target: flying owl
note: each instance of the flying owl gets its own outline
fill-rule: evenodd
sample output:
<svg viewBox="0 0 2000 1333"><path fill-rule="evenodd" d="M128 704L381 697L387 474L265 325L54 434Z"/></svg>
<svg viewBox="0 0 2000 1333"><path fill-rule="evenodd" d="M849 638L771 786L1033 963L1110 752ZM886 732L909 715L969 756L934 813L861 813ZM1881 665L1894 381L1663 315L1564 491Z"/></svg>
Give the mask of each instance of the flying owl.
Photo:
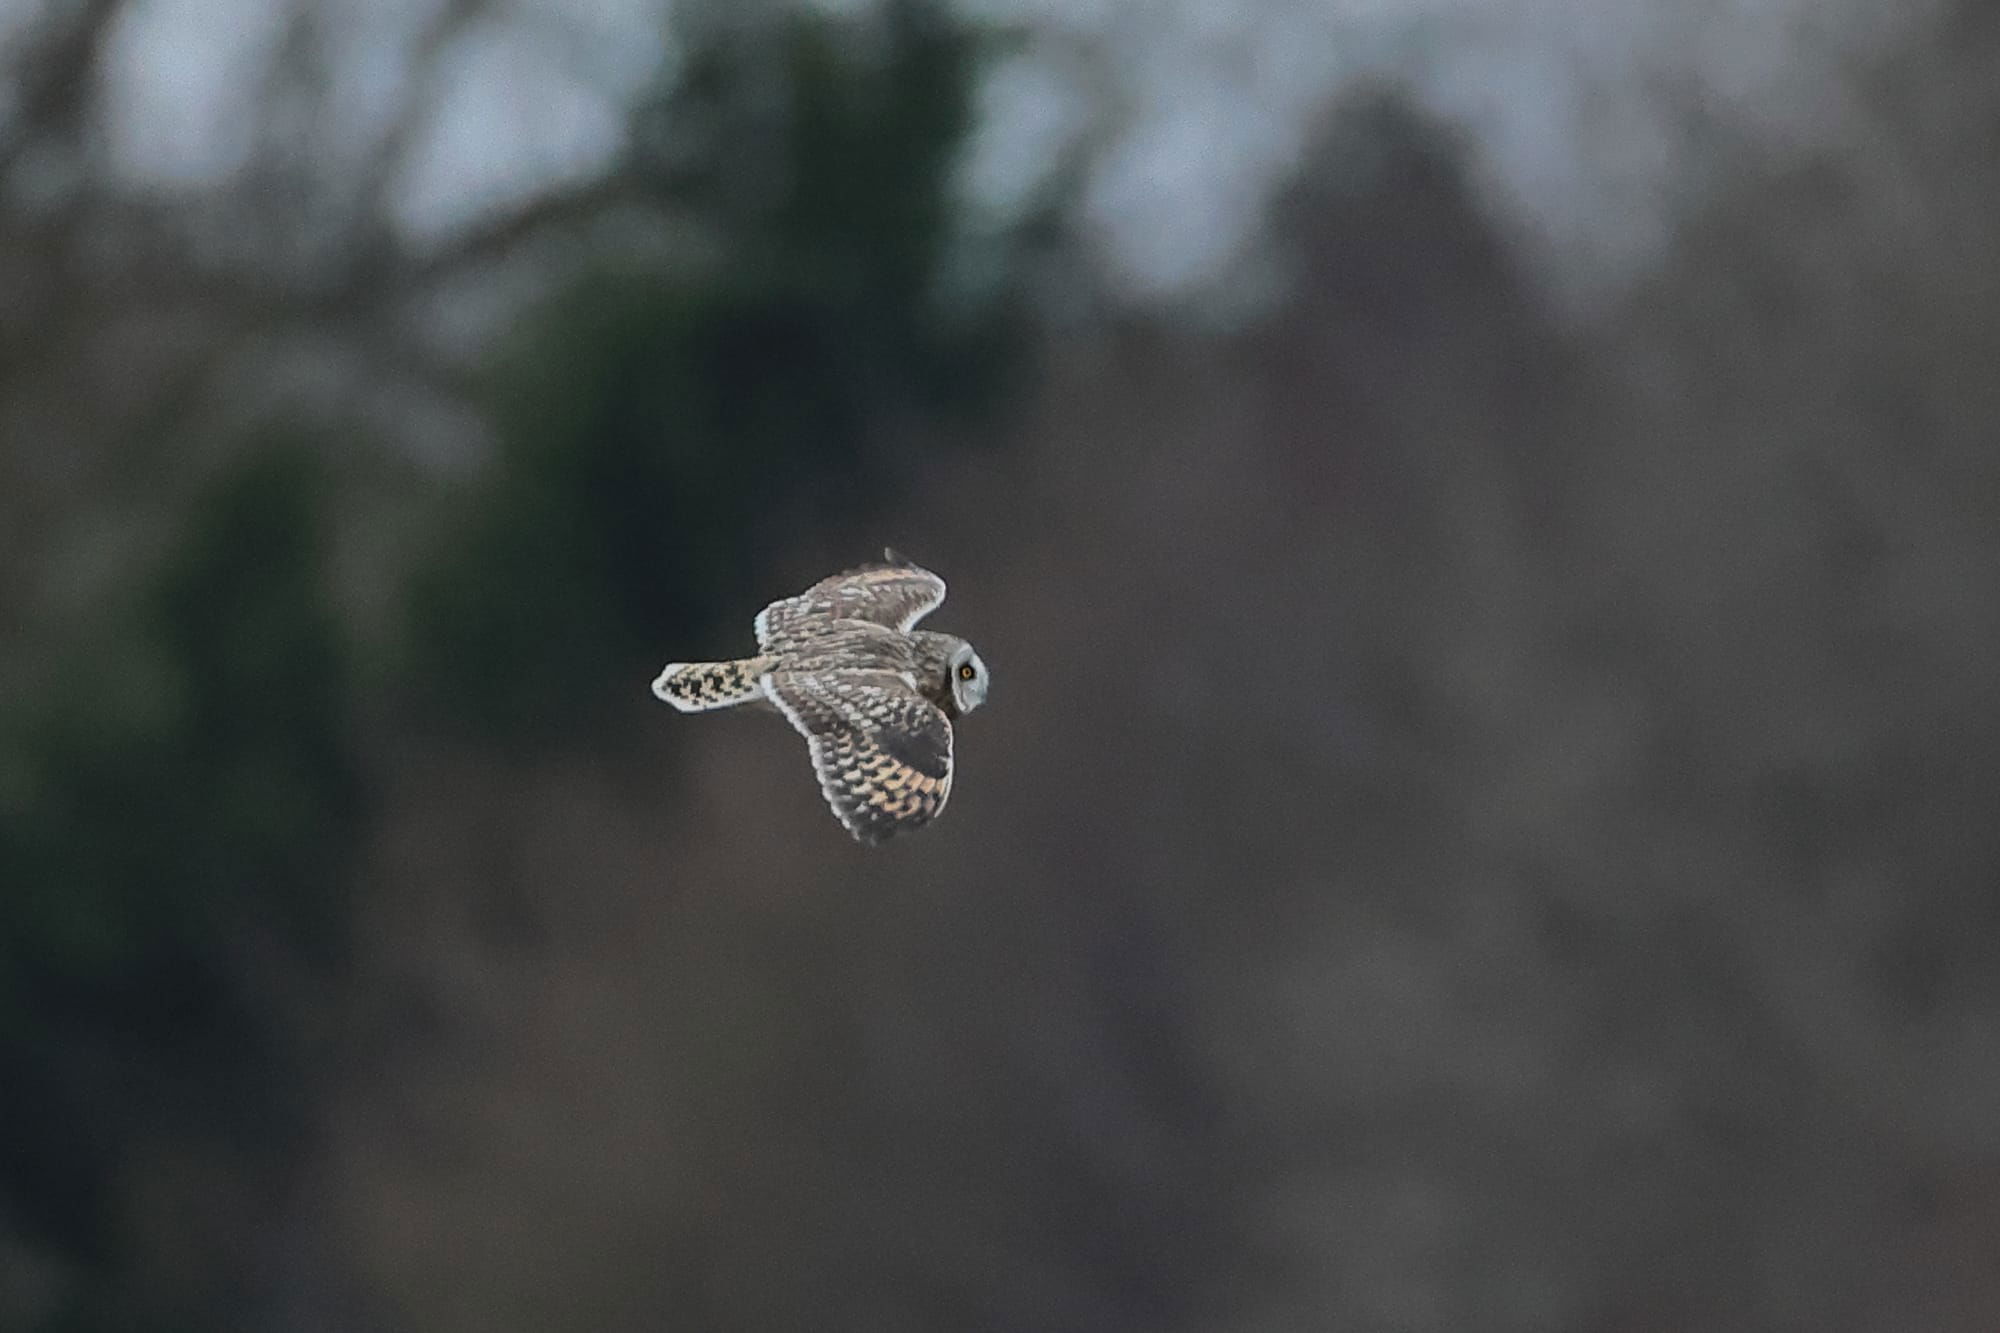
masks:
<svg viewBox="0 0 2000 1333"><path fill-rule="evenodd" d="M656 696L683 713L741 706L776 708L805 737L822 792L836 817L856 839L869 846L932 821L946 806L953 780L953 721L986 701L988 669L969 643L955 636L912 628L944 601L947 586L939 576L886 549L883 560L825 578L800 594L772 603L754 618L758 655L731 661L668 664L651 685Z"/></svg>

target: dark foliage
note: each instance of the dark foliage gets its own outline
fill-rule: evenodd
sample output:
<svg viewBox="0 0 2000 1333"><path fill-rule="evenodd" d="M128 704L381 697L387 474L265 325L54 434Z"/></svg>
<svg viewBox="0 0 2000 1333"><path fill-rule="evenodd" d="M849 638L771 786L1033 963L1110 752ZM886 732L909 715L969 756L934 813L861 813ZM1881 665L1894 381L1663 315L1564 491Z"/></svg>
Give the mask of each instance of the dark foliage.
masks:
<svg viewBox="0 0 2000 1333"><path fill-rule="evenodd" d="M352 851L364 809L343 637L328 595L324 475L306 451L273 443L254 449L194 507L164 569L129 607L100 616L8 739L15 771L0 836L0 1080L0 1180L14 1221L32 1236L83 1262L103 1263L119 1253L121 1224L110 1185L133 1141L159 1133L228 1134L250 1141L285 1132L286 1108L298 1099L285 1017L245 983L242 951L276 947L302 968L322 967L339 956ZM115 1298L100 1290L80 1297L93 1308Z"/></svg>
<svg viewBox="0 0 2000 1333"><path fill-rule="evenodd" d="M715 41L671 99L641 113L641 140L657 147L632 167L725 237L720 260L693 273L606 272L586 278L551 304L505 356L493 403L503 451L413 598L414 672L434 701L485 730L547 738L595 707L599 687L666 635L699 648L753 594L781 531L851 525L897 500L901 459L883 429L909 413L966 417L992 407L1019 352L1015 309L1003 292L972 311L939 302L940 266L951 238L950 168L967 123L975 41L926 4L892 4L874 45L827 21L792 17L775 28ZM701 163L686 162L682 123L704 128Z"/></svg>

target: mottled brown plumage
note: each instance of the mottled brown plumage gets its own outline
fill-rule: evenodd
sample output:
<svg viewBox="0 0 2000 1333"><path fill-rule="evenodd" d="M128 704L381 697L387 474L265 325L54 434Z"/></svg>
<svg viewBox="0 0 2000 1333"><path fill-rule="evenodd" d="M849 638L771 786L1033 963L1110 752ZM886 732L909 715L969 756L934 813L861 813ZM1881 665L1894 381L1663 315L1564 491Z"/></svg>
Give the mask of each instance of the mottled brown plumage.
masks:
<svg viewBox="0 0 2000 1333"><path fill-rule="evenodd" d="M884 559L822 580L801 594L772 603L754 619L760 654L731 662L669 664L652 685L656 695L684 713L768 701L806 738L816 774L831 810L858 840L871 844L929 822L942 811L950 795L954 769L952 721L984 703L987 669L969 644L954 636L912 628L944 601L946 585L938 576L886 550Z"/></svg>

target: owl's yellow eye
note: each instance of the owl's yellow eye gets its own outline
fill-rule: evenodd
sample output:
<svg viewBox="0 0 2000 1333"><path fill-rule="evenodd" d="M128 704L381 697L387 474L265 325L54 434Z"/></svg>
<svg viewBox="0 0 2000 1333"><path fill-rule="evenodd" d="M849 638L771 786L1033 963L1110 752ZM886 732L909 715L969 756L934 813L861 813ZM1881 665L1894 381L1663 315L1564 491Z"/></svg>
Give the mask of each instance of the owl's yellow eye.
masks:
<svg viewBox="0 0 2000 1333"><path fill-rule="evenodd" d="M976 670L971 664L967 663L960 666L958 670L958 675L961 680L969 681L975 678L976 674Z"/></svg>

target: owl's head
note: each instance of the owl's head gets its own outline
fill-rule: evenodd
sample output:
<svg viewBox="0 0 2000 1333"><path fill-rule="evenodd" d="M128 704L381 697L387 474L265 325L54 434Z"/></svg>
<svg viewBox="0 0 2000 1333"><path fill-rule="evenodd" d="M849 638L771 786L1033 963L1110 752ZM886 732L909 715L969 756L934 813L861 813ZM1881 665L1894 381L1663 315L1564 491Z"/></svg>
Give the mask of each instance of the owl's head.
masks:
<svg viewBox="0 0 2000 1333"><path fill-rule="evenodd" d="M988 684L988 672L985 664L970 644L960 640L948 658L948 682L955 711L961 715L969 713L981 705L986 699Z"/></svg>

